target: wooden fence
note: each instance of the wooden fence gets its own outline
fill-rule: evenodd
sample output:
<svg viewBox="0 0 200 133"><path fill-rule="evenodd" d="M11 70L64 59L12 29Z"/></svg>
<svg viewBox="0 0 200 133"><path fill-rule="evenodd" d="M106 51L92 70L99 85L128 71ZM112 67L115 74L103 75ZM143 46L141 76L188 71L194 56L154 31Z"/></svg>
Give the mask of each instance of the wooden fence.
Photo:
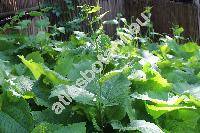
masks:
<svg viewBox="0 0 200 133"><path fill-rule="evenodd" d="M130 20L130 19L133 15L135 19L137 18L141 18L140 14L144 11L147 6L153 7L152 10L152 19L151 17L156 32L163 33L172 33L171 29L174 25L178 25L182 26L185 30L184 35L187 37L191 37L196 40L200 40L200 18L199 20L200 15L199 11L200 9L193 3L173 2L175 1L169 0L101 0L101 4L103 8L102 10L103 12L108 10L112 11L110 13L105 19L111 19L115 18L115 17L118 12L123 14L126 18ZM106 26L106 29L109 34L113 34L114 30L115 29L111 26Z"/></svg>
<svg viewBox="0 0 200 133"><path fill-rule="evenodd" d="M40 4L42 4L44 0L0 0L0 23L2 19L10 16L13 16L16 12L24 10L25 11L29 11L38 10L40 8ZM32 22L28 29L25 32L28 34L35 34L39 31L38 30L35 26L35 22L39 19L40 19L40 17L36 17L32 19Z"/></svg>
<svg viewBox="0 0 200 133"><path fill-rule="evenodd" d="M200 23L199 25L200 20L198 20L198 16L200 15L197 6L196 6L192 3L186 3L186 4L178 2L172 2L169 0L154 0L152 4L153 8L153 13L152 19L155 25L155 30L158 32L163 32L170 33L170 28L175 24L181 25L185 30L184 34L188 37L191 36L195 39L200 39L200 31L199 33Z"/></svg>
<svg viewBox="0 0 200 133"><path fill-rule="evenodd" d="M42 0L0 0L0 17L5 17L11 15L12 15L18 11L21 10L27 10L25 11L35 10L39 9L39 5L44 1Z"/></svg>
<svg viewBox="0 0 200 133"><path fill-rule="evenodd" d="M191 2L183 3L185 2L174 2L174 0L99 0L102 8L101 12L110 11L105 17L104 20L114 19L116 17L117 13L121 13L125 17L129 19L133 16L134 16L134 18L140 17L140 13L143 11L146 6L151 6L153 7L152 14L152 19L154 26L156 32L164 33L171 33L170 29L173 25L177 24L182 26L185 30L185 32L184 32L187 37L192 36L192 38L200 40L200 9L198 6ZM9 13L15 12L18 10L22 9L26 9L27 10L35 7L36 8L38 7L38 3L42 3L44 1L42 0L0 0L0 17L3 16L9 15ZM53 4L60 4L62 8L61 7L62 11L66 11L64 0L47 0L49 1ZM105 28L108 34L114 35L112 34L115 32L115 28L112 26L108 26L108 24ZM93 4L95 3L95 0L79 0L82 2ZM68 18L65 16L62 17L65 21ZM198 1L200 0L196 0L194 1ZM75 11L74 14L76 13Z"/></svg>

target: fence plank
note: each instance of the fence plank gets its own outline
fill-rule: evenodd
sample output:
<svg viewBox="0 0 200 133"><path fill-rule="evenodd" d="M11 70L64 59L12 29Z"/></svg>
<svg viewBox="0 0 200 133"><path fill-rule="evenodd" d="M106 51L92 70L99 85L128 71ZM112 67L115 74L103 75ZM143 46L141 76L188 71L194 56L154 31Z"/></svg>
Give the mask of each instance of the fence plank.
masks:
<svg viewBox="0 0 200 133"><path fill-rule="evenodd" d="M200 34L199 33L198 13L198 9L192 4L185 4L181 3L171 2L168 0L154 0L153 3L153 14L152 19L154 23L155 30L158 32L162 32L171 33L170 27L171 29L173 25L173 24L177 24L183 27L184 27L185 31L184 33L187 37L192 36L195 38L198 38Z"/></svg>

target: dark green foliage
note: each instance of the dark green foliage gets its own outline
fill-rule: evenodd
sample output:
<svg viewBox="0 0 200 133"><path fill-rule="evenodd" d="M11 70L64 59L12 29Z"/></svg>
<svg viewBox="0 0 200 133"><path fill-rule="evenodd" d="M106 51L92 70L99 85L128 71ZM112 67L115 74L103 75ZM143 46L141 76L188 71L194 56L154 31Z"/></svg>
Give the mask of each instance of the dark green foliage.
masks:
<svg viewBox="0 0 200 133"><path fill-rule="evenodd" d="M159 133L165 132L186 133L200 133L200 48L195 42L190 42L180 45L182 29L178 27L173 28L175 37L164 36L160 37L159 41L155 42L151 33L152 26L149 22L148 34L144 35L133 33L125 19L121 18L117 18L114 22L123 21L124 25L117 29L118 38L114 40L107 36L102 29L102 24L96 31L93 24L100 21L104 14L99 16L95 16L90 22L91 30L90 34L76 31L71 35L70 39L63 41L56 39L55 34L41 31L36 36L25 36L22 32L8 35L0 34L0 133L54 133L119 132L128 132ZM84 81L88 84L80 89L76 85L78 78L84 78L80 72L85 72L93 69L93 63L99 60L102 64L96 68L102 68L101 72L95 73L94 78L89 81ZM53 27L63 34L65 33L63 28L54 26L50 26L49 20L46 17L37 23L38 28ZM85 17L99 11L100 7L92 7L84 5L81 9L86 13ZM13 28L19 30L26 28L30 21L26 20L15 24L9 24ZM59 101L64 107L62 113L58 115L52 109L52 105ZM57 98L63 94L65 100L71 104L66 105ZM41 16L42 12L31 12L31 16ZM65 0L71 11L71 1ZM19 20L21 14L12 19ZM109 59L106 51L110 51Z"/></svg>

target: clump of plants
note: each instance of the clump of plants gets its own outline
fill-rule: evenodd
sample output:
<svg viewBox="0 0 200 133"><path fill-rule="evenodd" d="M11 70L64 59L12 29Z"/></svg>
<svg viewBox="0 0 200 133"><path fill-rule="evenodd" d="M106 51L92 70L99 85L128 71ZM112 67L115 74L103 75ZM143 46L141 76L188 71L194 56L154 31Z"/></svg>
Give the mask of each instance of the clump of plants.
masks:
<svg viewBox="0 0 200 133"><path fill-rule="evenodd" d="M68 133L116 132L129 132L156 133L168 132L185 133L189 132L194 133L200 132L199 125L200 121L200 47L194 42L188 42L181 44L182 40L181 33L184 31L179 27L173 27L174 35L170 36L154 33L151 21L147 25L147 34L136 33L128 27L132 24L127 22L125 18L117 18L111 22L118 24L117 33L117 38L113 39L104 33L103 26L101 19L105 14L92 17L88 24L92 32L86 33L79 31L74 31L68 40L59 40L55 35L65 34L65 27L51 26L47 17L44 17L36 23L39 29L50 28L54 32L49 32L42 30L35 35L31 36L24 35L22 31L27 28L31 21L29 20L16 21L1 27L2 31L0 39L0 132L5 133L11 133L15 132L26 133ZM110 52L109 59L103 64L103 68L101 72L96 74L92 81L87 84L84 88L70 88L68 86L73 86L82 75L80 73L91 69L93 63L98 60L98 55L102 55L106 51ZM60 102L64 108L60 114L56 114L51 105L61 100L57 97L63 96L62 98L71 104L66 105L62 102ZM85 5L81 7L86 16L97 12L101 9L97 6L90 7ZM8 29L17 31L9 34L2 33ZM33 16L43 15L39 12L32 12ZM144 12L150 17L150 8ZM21 14L13 18L20 18ZM73 92L68 94L69 88ZM66 98L70 96L71 102Z"/></svg>

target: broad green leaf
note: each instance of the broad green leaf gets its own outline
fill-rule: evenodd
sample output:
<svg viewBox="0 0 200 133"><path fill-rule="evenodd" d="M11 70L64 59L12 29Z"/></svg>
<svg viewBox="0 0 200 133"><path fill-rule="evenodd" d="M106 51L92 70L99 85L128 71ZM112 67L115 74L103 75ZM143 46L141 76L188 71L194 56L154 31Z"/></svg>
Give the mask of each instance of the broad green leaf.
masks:
<svg viewBox="0 0 200 133"><path fill-rule="evenodd" d="M36 79L40 79L39 78L42 74L46 76L46 77L52 81L52 83L57 84L64 83L68 83L68 80L63 77L57 73L49 69L40 63L36 63L31 60L27 61L23 56L19 56L19 57L22 61L31 71Z"/></svg>
<svg viewBox="0 0 200 133"><path fill-rule="evenodd" d="M182 97L177 96L169 97L167 101L160 99L154 99L149 97L148 94L140 94L136 92L134 93L130 96L134 99L132 100L137 99L139 99L145 101L150 101L158 105L170 105L168 106L173 105L178 105L182 102L188 97L184 96L180 96Z"/></svg>
<svg viewBox="0 0 200 133"><path fill-rule="evenodd" d="M108 73L100 79L101 88L102 90L101 95L102 99L106 99L104 101L105 106L110 106L122 104L123 106L123 104L126 100L130 98L129 95L129 87L130 83L123 73L119 71L113 71Z"/></svg>
<svg viewBox="0 0 200 133"><path fill-rule="evenodd" d="M196 109L193 105L192 107L184 106L158 106L146 104L146 108L148 113L155 119L159 118L160 116L164 114L175 110L184 109Z"/></svg>
<svg viewBox="0 0 200 133"><path fill-rule="evenodd" d="M31 11L29 14L30 16L35 17L42 16L42 13L38 11Z"/></svg>
<svg viewBox="0 0 200 133"><path fill-rule="evenodd" d="M168 98L168 94L171 89L171 85L166 79L162 77L160 73L148 67L144 66L143 72L144 71L146 75L146 79L144 79L136 80L138 79L132 80L132 87L138 92L142 94L147 92L150 97L154 99L166 99Z"/></svg>
<svg viewBox="0 0 200 133"><path fill-rule="evenodd" d="M23 133L28 133L28 130L26 129L21 125L14 119L8 115L3 112L0 112L0 132L5 133L14 133L18 132Z"/></svg>
<svg viewBox="0 0 200 133"><path fill-rule="evenodd" d="M32 88L32 93L33 91L35 95L35 99L34 99L36 104L42 106L49 107L50 109L53 103L49 98L51 91L50 92L51 88L49 86L44 83L45 76L43 74L34 84Z"/></svg>
<svg viewBox="0 0 200 133"><path fill-rule="evenodd" d="M57 86L55 90L51 92L50 98L53 97L61 95L63 95L67 97L71 98L77 102L80 103L87 105L85 104L91 105L95 105L96 98L94 94L88 91L83 88L76 87L75 85L70 86L66 85L67 86L61 85L59 86Z"/></svg>
<svg viewBox="0 0 200 133"><path fill-rule="evenodd" d="M180 25L176 25L172 28L173 30L173 34L177 36L180 36L183 31L184 33L184 31L183 27L178 26Z"/></svg>
<svg viewBox="0 0 200 133"><path fill-rule="evenodd" d="M44 18L44 19L37 20L36 23L36 27L41 28L46 28L50 23L48 18Z"/></svg>
<svg viewBox="0 0 200 133"><path fill-rule="evenodd" d="M177 132L177 133L181 132L196 133L200 131L198 128L199 127L199 123L198 122L200 118L200 116L198 112L191 110L179 110L175 111L171 113L166 116L166 120L164 122L166 126L166 129L171 132Z"/></svg>
<svg viewBox="0 0 200 133"><path fill-rule="evenodd" d="M83 77L80 73L81 72L85 72L87 70L92 70L92 65L93 61L89 60L86 60L82 59L83 60L77 63L74 63L68 74L68 78L73 81L77 81L76 80ZM71 67L70 65L69 67Z"/></svg>
<svg viewBox="0 0 200 133"><path fill-rule="evenodd" d="M72 57L73 56L67 53L62 53L58 59L57 58L57 62L55 66L55 71L64 76L66 76L70 71L73 67L73 62L74 58Z"/></svg>
<svg viewBox="0 0 200 133"><path fill-rule="evenodd" d="M78 133L86 133L86 130L85 123L81 122L83 123L74 123L70 125L66 126L58 125L56 125L48 123L42 123L35 128L32 132L33 133L73 133L71 132Z"/></svg>
<svg viewBox="0 0 200 133"><path fill-rule="evenodd" d="M44 61L44 60L42 56L39 51L35 51L37 52L33 52L27 55L26 58L28 60L32 60L36 63L42 63L43 65Z"/></svg>
<svg viewBox="0 0 200 133"><path fill-rule="evenodd" d="M73 133L71 132L78 133L86 133L86 125L83 121L82 123L74 123L64 127L55 131L54 133Z"/></svg>
<svg viewBox="0 0 200 133"><path fill-rule="evenodd" d="M97 6L94 7L88 12L89 14L98 12L99 10L100 12L101 7Z"/></svg>
<svg viewBox="0 0 200 133"><path fill-rule="evenodd" d="M2 107L3 101L3 95L1 93L0 98L0 112Z"/></svg>
<svg viewBox="0 0 200 133"><path fill-rule="evenodd" d="M62 124L64 125L68 123L75 123L81 121L81 116L71 110L69 106L65 106L66 109L60 114L59 115L55 114L55 113L51 108L40 111L32 111L31 113L35 122L36 123L38 124L44 122L44 121L52 124ZM65 116L70 116L68 117Z"/></svg>
<svg viewBox="0 0 200 133"><path fill-rule="evenodd" d="M105 112L107 116L109 119L110 120L120 120L124 118L126 114L126 111L123 107L119 106L113 106L111 107L107 107L105 108Z"/></svg>
<svg viewBox="0 0 200 133"><path fill-rule="evenodd" d="M118 121L112 121L111 124L114 129L117 129L121 131L132 131L137 130L143 133L164 133L158 126L153 123L147 122L144 120L135 120L131 121L130 125L129 125L126 127L125 127Z"/></svg>
<svg viewBox="0 0 200 133"><path fill-rule="evenodd" d="M46 32L42 31L39 31L36 36L35 38L36 42L40 44L42 46L46 46L49 42L50 44L50 34Z"/></svg>
<svg viewBox="0 0 200 133"><path fill-rule="evenodd" d="M34 97L34 94L31 92L33 85L34 82L30 79L28 78L30 77L21 76L17 77L13 76L14 77L10 77L10 79L6 81L3 85L3 90L6 91L12 92L12 94L18 97L22 97L26 99L29 99Z"/></svg>
<svg viewBox="0 0 200 133"><path fill-rule="evenodd" d="M16 29L21 30L22 30L28 27L28 26L31 22L31 20L23 20L19 22L17 27L16 25L15 27Z"/></svg>
<svg viewBox="0 0 200 133"><path fill-rule="evenodd" d="M179 47L184 51L190 53L197 52L198 51L200 47L195 43L191 42L189 42Z"/></svg>
<svg viewBox="0 0 200 133"><path fill-rule="evenodd" d="M174 90L180 94L189 94L194 97L198 99L199 101L200 99L200 84L191 84L191 85L187 83L175 83L174 86Z"/></svg>
<svg viewBox="0 0 200 133"><path fill-rule="evenodd" d="M23 99L22 98L18 98L8 93L3 95L3 101L0 113L0 132L7 133L13 133L17 132L28 133L31 129L32 131L33 125L33 120L30 114L30 109L28 103Z"/></svg>
<svg viewBox="0 0 200 133"><path fill-rule="evenodd" d="M100 79L100 86L102 87L98 88L101 90L100 95L97 91L97 96L100 96L101 101L103 102L104 106L106 106L110 107L118 105L122 107L120 108L123 108L121 114L123 117L123 111L127 111L126 112L128 115L130 120L134 119L135 115L134 111L131 105L131 100L129 94L129 90L130 82L122 71L112 71L108 73L101 78Z"/></svg>
<svg viewBox="0 0 200 133"><path fill-rule="evenodd" d="M60 27L56 29L58 30L58 31L64 34L65 34L65 28L64 27Z"/></svg>

